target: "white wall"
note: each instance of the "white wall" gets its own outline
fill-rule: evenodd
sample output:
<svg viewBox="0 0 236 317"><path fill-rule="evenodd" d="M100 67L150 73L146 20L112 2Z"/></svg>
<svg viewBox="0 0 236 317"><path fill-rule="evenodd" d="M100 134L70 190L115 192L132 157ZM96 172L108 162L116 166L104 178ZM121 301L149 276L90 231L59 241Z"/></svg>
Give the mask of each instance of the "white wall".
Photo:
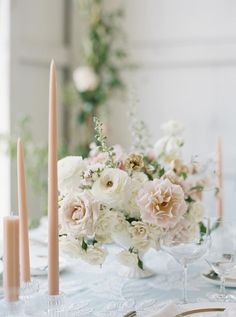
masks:
<svg viewBox="0 0 236 317"><path fill-rule="evenodd" d="M186 145L189 153L201 153L214 151L217 137L221 135L223 139L225 182L225 200L227 212L236 213L234 209L236 202L236 144L235 136L236 132L235 118L236 114L236 2L232 0L145 0L127 0L123 2L127 10L125 26L129 36L131 55L140 67L130 75L128 75L128 82L135 87L140 103L140 116L148 123L154 140L160 136L159 125L170 118L181 120L186 125ZM125 116L127 104L121 103L118 107L114 107L112 123L113 133L113 140L128 145L130 140L127 136L127 120ZM124 122L124 126L120 130L120 122Z"/></svg>
<svg viewBox="0 0 236 317"><path fill-rule="evenodd" d="M140 100L140 116L149 124L154 140L160 135L159 125L164 121L172 118L181 120L186 126L186 143L190 153L214 152L216 137L222 135L224 142L224 165L226 180L226 199L227 209L231 211L236 199L236 170L234 162L236 158L236 148L234 144L235 125L236 81L236 2L231 0L121 0L127 11L124 26L130 40L130 48L131 60L138 63L139 68L131 73L127 72L128 84L136 88L137 96ZM19 119L26 114L31 115L34 138L39 142L47 142L47 115L49 62L53 56L57 64L59 89L68 69L76 67L80 62L79 50L80 46L80 30L81 26L78 16L78 6L76 1L66 0L11 0L11 25L10 48L10 80L11 84L10 107L11 131L14 130ZM126 115L128 102L119 102L113 109L111 121L112 141L128 146L130 142ZM11 191L11 209L16 209L16 173L12 162ZM35 200L30 192L29 211L37 216L42 206L39 197ZM117 5L119 1L109 0L106 5ZM60 122L62 126L62 108L60 103ZM61 97L60 88L57 96Z"/></svg>
<svg viewBox="0 0 236 317"><path fill-rule="evenodd" d="M54 58L57 68L58 92L59 124L60 136L62 133L62 83L64 80L64 74L69 64L69 49L66 42L66 0L53 0L49 1L45 0L11 0L10 38L10 132L15 133L19 120L26 116L31 116L31 124L34 140L40 144L47 144L48 93L49 69L51 59ZM28 180L28 191L29 211L32 217L40 217L42 209L47 203L38 195L33 194L31 187ZM17 210L16 162L12 160L11 167L11 210ZM27 156L25 162L27 165Z"/></svg>
<svg viewBox="0 0 236 317"><path fill-rule="evenodd" d="M10 126L9 117L9 107L10 103L9 96L10 93L9 88L9 78L10 66L9 49L10 51L9 34L10 36L9 28L10 20L9 22L10 12L9 0L2 0L0 3L0 75L0 117L0 134L5 134L9 133ZM0 153L2 153L0 156L0 242L2 237L1 232L1 220L2 216L9 214L10 208L10 162L8 157L4 154L6 150L2 144L0 146Z"/></svg>

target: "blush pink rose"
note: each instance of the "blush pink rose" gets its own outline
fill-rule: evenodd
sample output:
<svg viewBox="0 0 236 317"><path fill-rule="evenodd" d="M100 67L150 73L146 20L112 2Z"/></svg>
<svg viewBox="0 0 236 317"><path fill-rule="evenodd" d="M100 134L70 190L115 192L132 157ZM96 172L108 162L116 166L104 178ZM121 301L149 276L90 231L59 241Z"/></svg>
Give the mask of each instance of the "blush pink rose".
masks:
<svg viewBox="0 0 236 317"><path fill-rule="evenodd" d="M164 228L173 227L176 225L186 211L187 209L187 205L184 199L184 192L180 186L172 183L167 179L155 179L155 180L146 182L143 186L138 193L137 200L137 204L140 209L142 220L149 223L157 225Z"/></svg>
<svg viewBox="0 0 236 317"><path fill-rule="evenodd" d="M61 203L60 212L60 223L62 230L69 234L73 236L88 235L94 235L94 228L99 214L100 208L100 204L89 191L84 192L73 192L69 194L65 197Z"/></svg>

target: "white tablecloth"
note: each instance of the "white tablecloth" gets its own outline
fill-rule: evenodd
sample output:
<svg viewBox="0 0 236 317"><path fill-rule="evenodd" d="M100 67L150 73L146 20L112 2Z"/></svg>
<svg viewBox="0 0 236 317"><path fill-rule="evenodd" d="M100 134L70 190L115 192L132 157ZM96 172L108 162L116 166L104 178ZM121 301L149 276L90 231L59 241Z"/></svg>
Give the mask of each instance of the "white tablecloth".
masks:
<svg viewBox="0 0 236 317"><path fill-rule="evenodd" d="M119 276L121 265L115 260L115 254L119 252L118 247L110 246L111 256L108 257L102 268L89 265L79 260L66 259L67 263L67 268L60 274L60 288L72 301L88 308L91 312L91 316L108 316L107 311L126 312L134 309L142 311L155 311L160 304L182 297L182 271L180 266L169 256L161 252L151 252L147 255L145 263L157 273L153 277L145 279L129 279ZM218 291L218 288L210 284L201 277L202 272L208 269L207 264L202 260L197 262L189 267L188 289L189 299L196 301L207 301L206 295L210 292ZM31 238L40 240L45 246L45 255L47 251L46 246L46 227L45 223L42 227L31 232ZM41 292L45 292L47 288L47 276L36 277L40 281ZM236 289L230 289L230 292L236 295ZM0 297L2 297L2 288L0 292ZM108 315L112 317L112 312Z"/></svg>

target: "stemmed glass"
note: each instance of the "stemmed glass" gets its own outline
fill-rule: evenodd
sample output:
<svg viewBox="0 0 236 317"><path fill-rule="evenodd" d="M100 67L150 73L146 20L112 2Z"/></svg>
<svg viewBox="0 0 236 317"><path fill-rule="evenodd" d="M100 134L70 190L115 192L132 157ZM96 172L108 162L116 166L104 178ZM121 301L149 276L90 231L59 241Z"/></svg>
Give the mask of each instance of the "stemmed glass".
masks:
<svg viewBox="0 0 236 317"><path fill-rule="evenodd" d="M194 262L204 256L207 252L210 246L209 225L209 219L205 217L202 222L198 224L194 224L190 221L184 221L177 226L177 228L170 228L166 230L162 237L160 242L161 248L169 254L182 266L183 270L183 298L179 303L184 304L188 302L187 297L187 273L188 265Z"/></svg>
<svg viewBox="0 0 236 317"><path fill-rule="evenodd" d="M209 294L208 297L211 301L216 301L227 302L236 301L236 297L230 294L226 294L225 285L225 281L226 277L236 266L236 234L235 230L236 226L236 220L231 219L221 220L216 220L213 224L214 227L211 230L211 247L206 259L207 262L214 271L220 278L221 282L220 293Z"/></svg>

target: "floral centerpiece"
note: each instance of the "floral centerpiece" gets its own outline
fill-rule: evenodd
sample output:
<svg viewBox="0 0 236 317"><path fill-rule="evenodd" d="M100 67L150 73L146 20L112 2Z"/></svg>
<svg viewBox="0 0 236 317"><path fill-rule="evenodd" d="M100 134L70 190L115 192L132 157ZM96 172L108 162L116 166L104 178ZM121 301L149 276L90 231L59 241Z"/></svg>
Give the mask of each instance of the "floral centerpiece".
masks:
<svg viewBox="0 0 236 317"><path fill-rule="evenodd" d="M59 192L60 243L63 250L73 257L77 257L92 264L102 265L108 254L108 243L115 243L122 248L116 258L124 265L132 269L132 276L146 276L151 272L147 271L143 262L143 256L151 247L159 251L159 243L161 235L168 229L174 237L186 228L186 232L194 234L199 231L205 208L201 198L203 189L207 181L205 174L201 172L201 167L196 161L184 162L182 157L183 137L183 127L180 123L173 121L168 122L162 126L164 137L157 141L154 146L140 147L130 153L126 153L119 144L111 148L107 143L107 139L103 134L102 123L95 117L96 144L91 144L91 150L87 158L72 156L64 158L58 162Z"/></svg>

